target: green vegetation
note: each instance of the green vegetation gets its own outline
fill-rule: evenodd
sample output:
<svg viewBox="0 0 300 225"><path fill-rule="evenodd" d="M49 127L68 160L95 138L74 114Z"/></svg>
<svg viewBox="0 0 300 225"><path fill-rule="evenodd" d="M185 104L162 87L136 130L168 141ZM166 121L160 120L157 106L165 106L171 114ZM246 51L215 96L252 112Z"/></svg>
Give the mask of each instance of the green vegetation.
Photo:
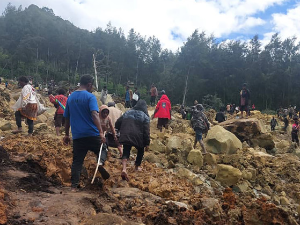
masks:
<svg viewBox="0 0 300 225"><path fill-rule="evenodd" d="M115 93L121 96L124 94L124 86L129 82L133 82L139 89L143 97L147 97L151 84L155 83L159 90L165 90L173 103L182 103L187 80L186 103L191 104L196 99L200 100L208 94L219 98L224 104L231 103L239 103L239 92L243 83L247 83L251 92L252 101L258 109L271 109L292 104L298 104L299 89L300 83L299 79L300 63L299 43L293 38L281 40L276 33L267 45L262 47L257 35L248 43L234 40L218 43L215 38L197 30L189 37L179 51L173 52L162 48L159 40L155 37L143 37L132 28L126 36L122 29L118 29L109 23L105 29L99 28L92 32L78 28L69 22L55 16L52 10L47 8L42 8L32 5L25 9L15 7L9 4L0 19L0 77L12 79L21 75L32 76L35 82L46 82L53 79L57 82L66 81L74 86L83 74L94 74L93 61L93 53L96 57L99 85L99 90L105 83L110 93Z"/></svg>

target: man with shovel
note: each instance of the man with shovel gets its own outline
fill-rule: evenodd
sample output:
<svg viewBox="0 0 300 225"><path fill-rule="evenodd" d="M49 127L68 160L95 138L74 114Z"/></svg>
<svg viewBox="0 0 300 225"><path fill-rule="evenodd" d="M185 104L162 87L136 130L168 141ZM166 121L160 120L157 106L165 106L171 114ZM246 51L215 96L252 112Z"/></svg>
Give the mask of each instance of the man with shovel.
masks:
<svg viewBox="0 0 300 225"><path fill-rule="evenodd" d="M105 146L106 139L105 138L101 126L99 116L99 110L96 97L91 93L93 89L94 78L88 74L81 77L79 89L73 92L68 99L66 105L64 114L65 120L65 136L63 141L66 145L70 143L69 131L71 126L72 130L73 146L73 159L71 171L71 181L73 190L79 189L79 183L81 171L84 159L88 151L89 150L94 152L98 156L101 144L104 143L101 153L101 163L105 162L107 156L107 152ZM110 177L109 173L100 164L99 168L102 178L106 180Z"/></svg>

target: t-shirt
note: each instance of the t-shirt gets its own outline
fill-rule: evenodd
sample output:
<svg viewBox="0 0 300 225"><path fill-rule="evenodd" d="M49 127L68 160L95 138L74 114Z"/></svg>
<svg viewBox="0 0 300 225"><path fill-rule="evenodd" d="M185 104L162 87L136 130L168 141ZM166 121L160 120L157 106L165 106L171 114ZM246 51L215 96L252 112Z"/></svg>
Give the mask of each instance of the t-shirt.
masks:
<svg viewBox="0 0 300 225"><path fill-rule="evenodd" d="M58 95L53 98L52 96L49 96L50 102L56 104L58 107L56 113L59 114L64 114L64 109L62 109L62 107L57 103L56 102L56 98L62 105L66 106L67 98L66 96L62 95Z"/></svg>
<svg viewBox="0 0 300 225"><path fill-rule="evenodd" d="M125 101L130 101L130 95L129 90L127 90L125 96Z"/></svg>
<svg viewBox="0 0 300 225"><path fill-rule="evenodd" d="M70 96L67 101L65 109L64 116L65 117L70 119L71 128L73 140L81 138L95 136L99 136L99 131L93 121L92 116L92 111L99 111L96 97L91 93L85 90L81 91L74 91Z"/></svg>

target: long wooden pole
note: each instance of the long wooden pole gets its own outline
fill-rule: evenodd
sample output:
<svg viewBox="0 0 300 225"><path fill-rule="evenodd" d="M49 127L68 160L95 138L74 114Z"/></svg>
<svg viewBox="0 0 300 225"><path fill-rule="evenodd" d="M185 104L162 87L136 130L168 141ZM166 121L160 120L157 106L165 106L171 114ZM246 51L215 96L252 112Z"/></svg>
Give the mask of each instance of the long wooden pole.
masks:
<svg viewBox="0 0 300 225"><path fill-rule="evenodd" d="M98 92L98 87L97 74L97 70L96 65L95 56L93 53L93 62L95 74L95 78L96 88Z"/></svg>

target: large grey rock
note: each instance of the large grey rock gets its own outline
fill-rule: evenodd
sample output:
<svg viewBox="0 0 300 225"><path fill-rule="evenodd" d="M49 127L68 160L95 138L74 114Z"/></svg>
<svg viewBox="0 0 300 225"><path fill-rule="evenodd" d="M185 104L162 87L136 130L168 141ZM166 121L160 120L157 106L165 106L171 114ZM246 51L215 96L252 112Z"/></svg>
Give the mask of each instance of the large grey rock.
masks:
<svg viewBox="0 0 300 225"><path fill-rule="evenodd" d="M166 151L166 146L160 141L161 140L155 139L151 141L150 144L149 149L152 151L161 153L165 153Z"/></svg>
<svg viewBox="0 0 300 225"><path fill-rule="evenodd" d="M226 130L222 127L218 125L216 125L210 129L207 136L205 140L207 150L215 154L232 154L236 153L237 150L242 148L242 144L240 140L232 133Z"/></svg>
<svg viewBox="0 0 300 225"><path fill-rule="evenodd" d="M227 130L233 133L243 142L243 141L247 141L261 134L267 133L266 132L266 130L264 126L262 121L255 118L251 118L247 119L241 119L229 120L219 124L219 125L223 127Z"/></svg>
<svg viewBox="0 0 300 225"><path fill-rule="evenodd" d="M275 143L273 139L273 136L269 133L265 133L267 134L260 134L259 136L255 137L252 139L250 141L254 147L258 146L266 149L267 150L271 150L275 148Z"/></svg>

